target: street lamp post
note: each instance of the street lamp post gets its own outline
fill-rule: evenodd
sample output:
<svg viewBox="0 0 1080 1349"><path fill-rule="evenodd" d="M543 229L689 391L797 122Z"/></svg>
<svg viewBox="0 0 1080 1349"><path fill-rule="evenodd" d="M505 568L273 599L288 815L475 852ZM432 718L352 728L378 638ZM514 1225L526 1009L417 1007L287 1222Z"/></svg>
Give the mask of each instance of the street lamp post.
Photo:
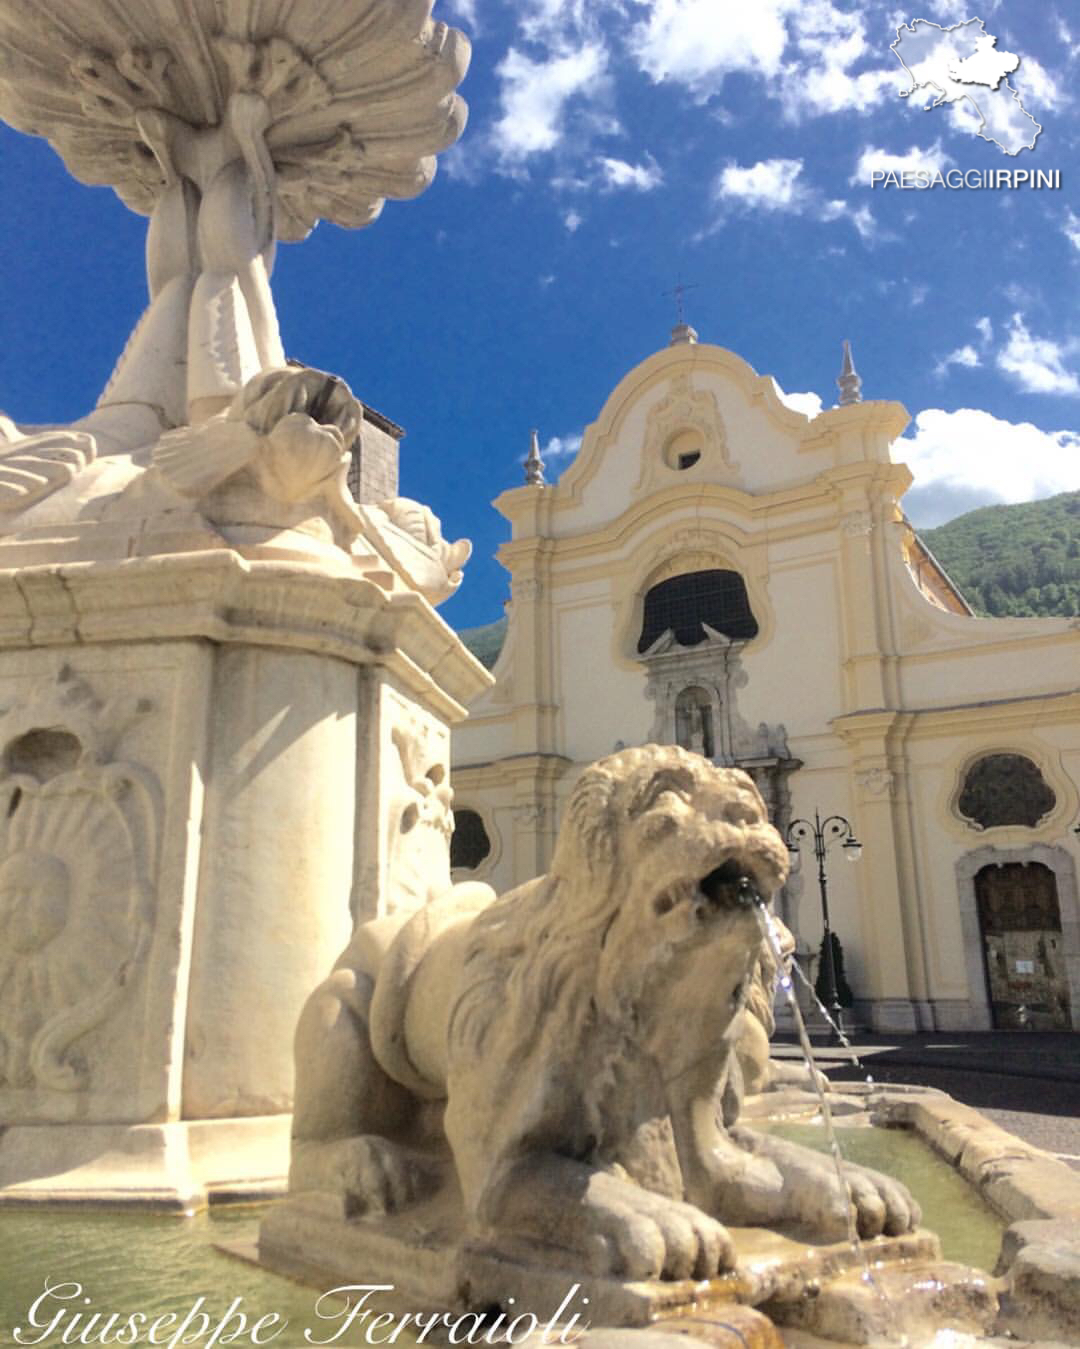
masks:
<svg viewBox="0 0 1080 1349"><path fill-rule="evenodd" d="M800 843L812 840L817 862L823 921L823 968L827 1009L833 1022L830 1043L837 1043L843 1031L843 1011L840 1002L829 913L825 862L827 847L842 838L842 847L847 860L854 862L861 856L862 848L849 821L840 815L831 815L822 820L816 809L813 822L802 818L792 821L787 830L787 845L794 861L798 858Z"/></svg>

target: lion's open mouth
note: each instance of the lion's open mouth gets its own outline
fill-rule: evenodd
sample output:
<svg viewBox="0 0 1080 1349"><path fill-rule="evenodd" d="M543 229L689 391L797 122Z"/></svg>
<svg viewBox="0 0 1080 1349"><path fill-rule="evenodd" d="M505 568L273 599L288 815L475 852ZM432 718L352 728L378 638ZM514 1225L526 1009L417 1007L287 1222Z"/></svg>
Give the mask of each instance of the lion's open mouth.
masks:
<svg viewBox="0 0 1080 1349"><path fill-rule="evenodd" d="M748 909L763 902L757 884L747 868L737 859L732 857L699 879L679 881L663 892L655 902L656 912L661 915L668 912L681 902L688 901L697 906L703 918L710 913Z"/></svg>

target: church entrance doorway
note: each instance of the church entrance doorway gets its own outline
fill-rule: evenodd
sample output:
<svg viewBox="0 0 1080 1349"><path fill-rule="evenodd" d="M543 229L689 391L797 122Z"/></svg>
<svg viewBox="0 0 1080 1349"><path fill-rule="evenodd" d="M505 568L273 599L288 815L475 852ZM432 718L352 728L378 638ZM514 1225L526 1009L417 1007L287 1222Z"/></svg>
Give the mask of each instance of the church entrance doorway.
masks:
<svg viewBox="0 0 1080 1349"><path fill-rule="evenodd" d="M1072 1028L1070 996L1064 957L1060 908L1055 873L1044 864L1032 862L984 866L975 876L975 892L993 1022L997 1029L1067 1030Z"/></svg>

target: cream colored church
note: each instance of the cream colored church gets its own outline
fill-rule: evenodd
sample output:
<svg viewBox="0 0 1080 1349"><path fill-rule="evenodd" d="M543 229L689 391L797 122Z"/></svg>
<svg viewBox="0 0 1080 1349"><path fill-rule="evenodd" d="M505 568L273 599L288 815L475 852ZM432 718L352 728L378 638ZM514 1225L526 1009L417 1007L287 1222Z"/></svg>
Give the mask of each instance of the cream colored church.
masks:
<svg viewBox="0 0 1080 1349"><path fill-rule="evenodd" d="M1074 620L978 619L904 518L901 502L913 476L892 454L909 416L897 402L864 400L847 352L838 405L811 419L787 403L775 381L681 324L670 343L622 378L588 429L577 457L556 484L546 484L535 447L522 486L497 498L512 535L497 555L512 577L506 634L493 669L496 684L470 707L470 720L454 732L455 873L507 889L547 868L563 803L582 766L616 748L651 741L676 742L753 774L782 832L795 820L841 815L863 846L861 861L846 866L840 839L826 854L829 910L859 1014L878 1031L1080 1027L1080 835L1080 631ZM807 962L820 948L822 911L814 853L807 844L779 904Z"/></svg>

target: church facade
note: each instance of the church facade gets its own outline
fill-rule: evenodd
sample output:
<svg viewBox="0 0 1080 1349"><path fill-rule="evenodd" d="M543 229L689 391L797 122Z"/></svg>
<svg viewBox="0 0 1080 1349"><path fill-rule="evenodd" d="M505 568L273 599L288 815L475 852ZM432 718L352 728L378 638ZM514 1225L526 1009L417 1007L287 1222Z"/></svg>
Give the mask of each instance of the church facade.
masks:
<svg viewBox="0 0 1080 1349"><path fill-rule="evenodd" d="M567 472L548 486L534 451L524 485L497 498L512 535L498 555L512 578L505 637L493 666L495 685L472 705L468 722L454 732L455 872L505 890L547 868L563 803L583 766L620 747L652 741L676 743L753 775L780 830L841 817L824 835L828 910L860 1017L882 1032L1000 1027L1080 1028L1080 789L1080 631L1074 619L977 619L906 520L900 504L912 475L892 454L909 416L897 402L861 400L858 377L846 358L839 405L811 419L789 404L773 380L681 326L668 346L633 369L611 393ZM822 899L812 845L805 842L779 905L807 965L817 956L823 929ZM854 835L863 848L857 865L845 865L845 842Z"/></svg>

